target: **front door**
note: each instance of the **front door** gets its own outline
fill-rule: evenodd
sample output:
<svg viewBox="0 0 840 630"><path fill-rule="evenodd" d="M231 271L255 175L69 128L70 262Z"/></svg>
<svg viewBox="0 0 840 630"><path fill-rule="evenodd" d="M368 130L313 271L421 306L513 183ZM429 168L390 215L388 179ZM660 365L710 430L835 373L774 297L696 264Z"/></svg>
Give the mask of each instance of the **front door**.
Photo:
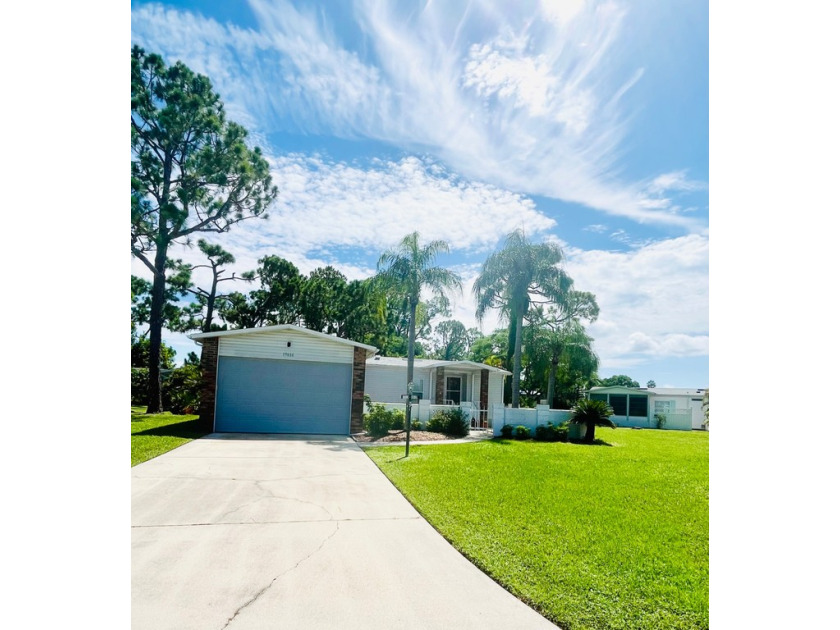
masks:
<svg viewBox="0 0 840 630"><path fill-rule="evenodd" d="M446 378L446 385L445 400L447 404L461 405L461 377L454 377L450 376Z"/></svg>

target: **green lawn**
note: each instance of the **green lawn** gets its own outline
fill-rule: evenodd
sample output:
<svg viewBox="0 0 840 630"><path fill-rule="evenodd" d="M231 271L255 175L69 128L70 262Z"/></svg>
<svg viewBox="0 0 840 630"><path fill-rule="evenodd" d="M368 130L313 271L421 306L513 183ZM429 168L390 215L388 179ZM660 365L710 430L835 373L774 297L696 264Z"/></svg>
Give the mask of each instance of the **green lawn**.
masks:
<svg viewBox="0 0 840 630"><path fill-rule="evenodd" d="M198 415L177 415L166 413L148 415L144 413L146 407L131 407L131 466L139 464L171 450L187 442L207 434L199 427Z"/></svg>
<svg viewBox="0 0 840 630"><path fill-rule="evenodd" d="M709 482L708 433L598 428L596 437L606 444L537 443L500 440L458 445L415 445L405 460L403 447L365 449L370 457L435 528L469 559L513 593L565 629L668 629L709 628L708 597Z"/></svg>

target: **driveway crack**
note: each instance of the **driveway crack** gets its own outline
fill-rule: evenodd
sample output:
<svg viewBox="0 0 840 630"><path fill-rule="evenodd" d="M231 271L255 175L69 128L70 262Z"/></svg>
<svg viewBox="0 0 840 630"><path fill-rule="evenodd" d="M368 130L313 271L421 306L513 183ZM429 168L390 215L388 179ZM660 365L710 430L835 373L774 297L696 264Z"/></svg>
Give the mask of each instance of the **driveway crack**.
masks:
<svg viewBox="0 0 840 630"><path fill-rule="evenodd" d="M234 620L240 613L258 600L270 589L277 580L295 570L302 564L317 554L339 530L340 526L339 522L335 522L335 528L322 542L318 547L291 567L276 576L263 588L259 591L249 600L239 607L227 621L221 630L225 630Z"/></svg>

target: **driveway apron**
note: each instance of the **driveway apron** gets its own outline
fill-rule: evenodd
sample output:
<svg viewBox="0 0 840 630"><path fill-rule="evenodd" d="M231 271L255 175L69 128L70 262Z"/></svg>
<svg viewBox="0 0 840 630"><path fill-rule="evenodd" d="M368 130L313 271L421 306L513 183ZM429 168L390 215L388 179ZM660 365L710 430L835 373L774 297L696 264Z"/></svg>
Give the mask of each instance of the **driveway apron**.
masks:
<svg viewBox="0 0 840 630"><path fill-rule="evenodd" d="M365 628L535 629L556 627L499 586L449 545L418 513L350 438L344 436L213 434L132 468L131 612L133 629L176 630Z"/></svg>

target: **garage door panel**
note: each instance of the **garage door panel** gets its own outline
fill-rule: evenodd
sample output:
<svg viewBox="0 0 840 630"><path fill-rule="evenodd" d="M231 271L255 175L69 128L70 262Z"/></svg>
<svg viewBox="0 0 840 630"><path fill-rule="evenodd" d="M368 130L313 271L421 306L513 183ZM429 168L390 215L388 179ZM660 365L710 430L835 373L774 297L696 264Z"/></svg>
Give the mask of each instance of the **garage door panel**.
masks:
<svg viewBox="0 0 840 630"><path fill-rule="evenodd" d="M349 430L352 367L347 364L273 360L235 357L220 357L218 371L216 422L216 431L229 432L348 434Z"/></svg>

